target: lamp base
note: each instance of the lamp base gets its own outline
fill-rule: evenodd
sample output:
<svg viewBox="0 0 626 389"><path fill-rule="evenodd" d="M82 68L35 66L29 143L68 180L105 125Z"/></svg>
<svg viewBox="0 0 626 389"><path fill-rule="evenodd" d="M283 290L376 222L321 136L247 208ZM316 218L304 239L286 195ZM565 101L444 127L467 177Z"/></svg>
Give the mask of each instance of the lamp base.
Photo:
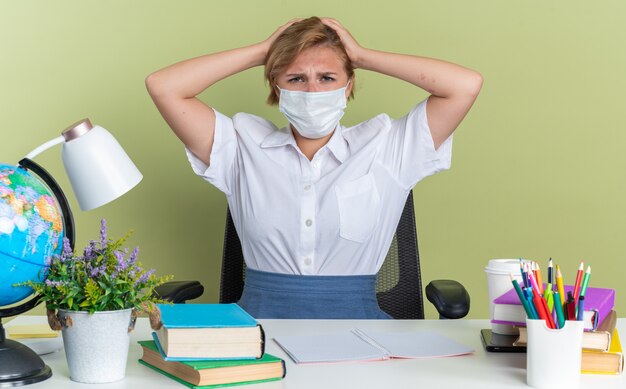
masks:
<svg viewBox="0 0 626 389"><path fill-rule="evenodd" d="M16 341L8 339L0 340L0 388L13 387L27 385L46 380L52 376L52 371L35 352L26 346Z"/></svg>

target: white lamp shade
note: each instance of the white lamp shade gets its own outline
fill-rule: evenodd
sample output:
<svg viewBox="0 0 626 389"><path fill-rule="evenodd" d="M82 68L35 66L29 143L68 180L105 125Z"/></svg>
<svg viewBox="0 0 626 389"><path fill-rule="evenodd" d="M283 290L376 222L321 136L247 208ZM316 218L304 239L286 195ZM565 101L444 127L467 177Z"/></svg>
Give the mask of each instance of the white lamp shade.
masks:
<svg viewBox="0 0 626 389"><path fill-rule="evenodd" d="M79 136L65 142L62 148L62 158L68 176L81 209L86 211L99 207L121 196L139 183L143 177L132 161L112 135L103 127L96 125Z"/></svg>

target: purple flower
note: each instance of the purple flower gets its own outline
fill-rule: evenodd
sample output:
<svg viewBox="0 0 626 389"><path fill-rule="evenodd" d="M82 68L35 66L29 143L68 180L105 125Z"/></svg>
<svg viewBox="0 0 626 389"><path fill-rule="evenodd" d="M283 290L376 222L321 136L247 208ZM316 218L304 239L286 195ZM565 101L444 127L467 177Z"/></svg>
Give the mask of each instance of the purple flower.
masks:
<svg viewBox="0 0 626 389"><path fill-rule="evenodd" d="M100 239L101 247L103 248L106 246L107 242L107 230L106 221L104 218L101 220Z"/></svg>
<svg viewBox="0 0 626 389"><path fill-rule="evenodd" d="M117 272L121 272L126 269L127 269L129 264L127 260L126 261L124 252L118 251L113 251L117 261L116 270Z"/></svg>
<svg viewBox="0 0 626 389"><path fill-rule="evenodd" d="M96 246L95 248L96 242L93 240L92 239L87 247L85 247L84 253L84 257L87 259L92 259L95 254L95 252Z"/></svg>
<svg viewBox="0 0 626 389"><path fill-rule="evenodd" d="M60 258L61 262L64 262L72 257L73 253L68 237L64 237L63 240L63 247L62 252Z"/></svg>
<svg viewBox="0 0 626 389"><path fill-rule="evenodd" d="M151 275L155 272L155 269L150 269L141 275L139 279L136 283L146 283Z"/></svg>
<svg viewBox="0 0 626 389"><path fill-rule="evenodd" d="M96 267L91 270L90 274L91 278L96 278L105 273L106 267L105 265L101 265L103 266Z"/></svg>
<svg viewBox="0 0 626 389"><path fill-rule="evenodd" d="M137 260L138 255L139 251L139 247L135 247L131 253L128 262L129 260L129 265L134 265Z"/></svg>
<svg viewBox="0 0 626 389"><path fill-rule="evenodd" d="M53 287L57 288L61 286L66 284L66 282L62 281L54 281L47 279L46 278L45 283L48 287Z"/></svg>

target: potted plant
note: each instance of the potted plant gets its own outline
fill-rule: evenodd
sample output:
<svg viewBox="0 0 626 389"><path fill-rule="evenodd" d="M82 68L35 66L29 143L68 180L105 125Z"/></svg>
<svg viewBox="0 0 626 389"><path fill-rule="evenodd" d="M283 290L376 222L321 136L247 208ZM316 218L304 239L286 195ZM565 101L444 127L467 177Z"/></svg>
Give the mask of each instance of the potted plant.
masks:
<svg viewBox="0 0 626 389"><path fill-rule="evenodd" d="M130 233L118 240L110 240L107 236L106 220L102 219L101 223L100 238L98 242L92 240L84 249L81 256L73 253L66 238L61 255L53 257L47 265L46 276L42 282L29 281L23 284L32 287L46 305L50 327L56 330L62 329L65 352L72 380L87 383L103 383L124 379L131 331L138 311L152 311L155 303L163 301L153 295L154 288L170 280L172 276L156 277L153 269L147 270L137 261L138 247L131 251L122 247Z"/></svg>

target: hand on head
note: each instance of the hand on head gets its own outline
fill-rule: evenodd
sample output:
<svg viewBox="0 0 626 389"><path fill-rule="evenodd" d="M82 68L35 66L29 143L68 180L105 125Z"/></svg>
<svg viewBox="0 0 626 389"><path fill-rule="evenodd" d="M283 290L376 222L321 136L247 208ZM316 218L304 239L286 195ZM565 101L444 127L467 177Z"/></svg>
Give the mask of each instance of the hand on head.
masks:
<svg viewBox="0 0 626 389"><path fill-rule="evenodd" d="M332 18L323 17L320 18L323 23L334 30L339 37L347 53L350 60L355 68L358 67L359 58L361 53L364 48L359 44L345 27L338 21ZM281 34L294 23L304 20L304 18L293 18L285 24L281 26L275 31L265 40L262 43L267 51L272 44L276 39Z"/></svg>
<svg viewBox="0 0 626 389"><path fill-rule="evenodd" d="M336 19L330 18L321 18L322 22L326 25L332 28L336 32L345 48L348 55L354 67L356 68L360 66L358 66L360 55L363 49L346 28L342 25Z"/></svg>
<svg viewBox="0 0 626 389"><path fill-rule="evenodd" d="M267 52L269 48L279 35L286 29L293 24L302 20L304 19L302 18L294 18L277 29L265 40L261 43L265 46L265 51Z"/></svg>

